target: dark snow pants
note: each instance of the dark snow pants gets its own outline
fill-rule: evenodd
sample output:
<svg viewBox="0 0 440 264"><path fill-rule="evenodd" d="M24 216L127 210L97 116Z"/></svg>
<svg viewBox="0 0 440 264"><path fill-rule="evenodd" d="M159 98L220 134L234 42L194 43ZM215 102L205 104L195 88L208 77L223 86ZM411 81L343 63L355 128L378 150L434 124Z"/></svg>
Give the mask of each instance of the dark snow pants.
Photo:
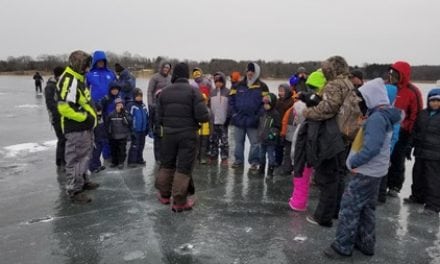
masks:
<svg viewBox="0 0 440 264"><path fill-rule="evenodd" d="M413 169L413 182L411 186L411 196L415 199L421 203L425 203L426 208L440 213L440 160L431 160L416 158Z"/></svg>
<svg viewBox="0 0 440 264"><path fill-rule="evenodd" d="M374 248L376 239L375 234L375 211L379 187L381 178L367 176L360 174L356 174L351 179L343 195L341 202L341 206L335 241L332 243L332 247L342 254L351 255L355 245L363 252L367 254L374 254Z"/></svg>
<svg viewBox="0 0 440 264"><path fill-rule="evenodd" d="M143 155L143 150L144 152L146 133L144 132L135 132L134 134L133 132L131 139L131 143L128 158L128 164L140 164L144 162Z"/></svg>

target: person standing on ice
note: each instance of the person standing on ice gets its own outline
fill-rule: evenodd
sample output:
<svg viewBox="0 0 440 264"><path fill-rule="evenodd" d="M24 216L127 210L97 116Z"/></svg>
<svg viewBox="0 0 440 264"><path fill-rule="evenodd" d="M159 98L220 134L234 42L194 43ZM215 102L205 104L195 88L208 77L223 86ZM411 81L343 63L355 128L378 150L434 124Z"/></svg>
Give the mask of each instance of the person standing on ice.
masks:
<svg viewBox="0 0 440 264"><path fill-rule="evenodd" d="M395 84L398 88L397 97L395 103L395 107L404 111L405 115L404 119L402 122L398 139L391 156L391 165L387 175L388 183L388 196L397 197L403 185L405 177L405 158L409 158L407 154L410 149L409 142L414 124L418 114L423 108L423 100L419 89L415 85L410 82L411 68L407 62L401 61L396 61L390 68L388 74L390 84Z"/></svg>
<svg viewBox="0 0 440 264"><path fill-rule="evenodd" d="M93 54L92 68L86 75L86 84L90 91L92 100L94 104L98 104L107 94L109 85L111 82L116 81L116 75L112 70L108 68L108 63L106 55L104 51L97 50ZM109 144L105 144L103 148L103 156L105 160L110 160L111 156L111 153Z"/></svg>
<svg viewBox="0 0 440 264"><path fill-rule="evenodd" d="M250 171L257 174L259 166L259 143L258 132L259 118L263 111L263 97L268 94L269 90L266 84L260 80L261 71L260 66L256 63L252 62L247 65L246 73L246 77L235 86L231 87L230 97L231 124L234 126L235 158L232 168L242 168L244 165L244 153L245 137L247 136L251 144L248 162L251 164Z"/></svg>
<svg viewBox="0 0 440 264"><path fill-rule="evenodd" d="M71 53L69 57L69 65L64 71L57 84L58 110L61 117L61 126L66 139L66 149L65 153L66 167L66 192L73 202L84 204L92 201L86 194L82 191L97 189L100 185L90 181L87 173L93 140L93 129L97 123L97 116L91 100L90 92L85 85L85 74L90 66L92 59L90 55L83 51L78 50Z"/></svg>
<svg viewBox="0 0 440 264"><path fill-rule="evenodd" d="M57 90L57 83L60 77L64 70L64 67L58 66L53 69L54 76L49 79L46 84L44 91L46 106L49 114L49 118L50 122L54 129L57 138L56 155L56 165L59 170L64 170L65 162L65 146L66 140L63 134L61 124L61 118L57 108L57 98L56 94Z"/></svg>
<svg viewBox="0 0 440 264"><path fill-rule="evenodd" d="M33 77L35 84L35 89L36 93L42 93L42 84L44 81L43 77L41 76L39 72L36 72L34 76Z"/></svg>
<svg viewBox="0 0 440 264"><path fill-rule="evenodd" d="M365 255L370 256L374 255L376 239L375 232L375 210L381 178L388 172L390 160L390 147L394 124L400 121L401 117L400 111L390 105L384 82L380 77L366 83L359 88L368 110L366 121L357 134L345 163L352 174L350 181L343 194L335 241L323 252L328 258L339 259L351 256L354 248L358 250Z"/></svg>
<svg viewBox="0 0 440 264"><path fill-rule="evenodd" d="M159 192L159 201L163 204L169 204L172 196L173 200L172 209L175 212L180 212L192 209L194 202L192 199L187 199L188 194L194 194L194 185L191 177L194 161L196 157L196 149L198 138L197 132L200 123L209 121L209 112L201 93L195 88L189 84L189 66L185 63L178 63L175 68L171 79L172 85L162 90L158 100L158 123L160 124L162 133L161 146L161 163L158 176L156 179L155 186Z"/></svg>
<svg viewBox="0 0 440 264"><path fill-rule="evenodd" d="M162 61L159 66L158 72L152 76L148 83L147 98L147 102L149 114L149 122L150 130L154 132L154 157L156 162L160 162L160 147L161 143L160 141L161 137L157 127L157 115L156 111L157 101L158 96L163 89L171 84L171 71L172 67L171 63L166 61Z"/></svg>

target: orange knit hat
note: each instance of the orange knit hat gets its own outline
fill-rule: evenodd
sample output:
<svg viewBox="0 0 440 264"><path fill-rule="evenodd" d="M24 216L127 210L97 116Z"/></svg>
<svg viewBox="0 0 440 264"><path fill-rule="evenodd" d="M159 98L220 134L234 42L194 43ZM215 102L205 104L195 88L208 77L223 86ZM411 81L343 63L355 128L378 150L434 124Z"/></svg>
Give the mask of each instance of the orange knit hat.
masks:
<svg viewBox="0 0 440 264"><path fill-rule="evenodd" d="M231 80L231 82L236 82L240 81L241 77L241 76L240 72L236 71L235 71L233 72L232 72L230 76Z"/></svg>

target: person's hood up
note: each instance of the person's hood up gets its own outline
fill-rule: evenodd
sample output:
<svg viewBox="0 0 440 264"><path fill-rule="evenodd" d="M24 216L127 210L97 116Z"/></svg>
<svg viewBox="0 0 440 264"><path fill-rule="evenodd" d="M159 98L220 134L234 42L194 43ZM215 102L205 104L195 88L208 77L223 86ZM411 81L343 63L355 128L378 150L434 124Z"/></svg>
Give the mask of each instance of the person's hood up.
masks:
<svg viewBox="0 0 440 264"><path fill-rule="evenodd" d="M387 91L388 98L390 102L390 104L394 105L395 99L396 101L397 93L397 87L394 85L390 84L386 84L385 86Z"/></svg>
<svg viewBox="0 0 440 264"><path fill-rule="evenodd" d="M377 106L384 105L390 105L390 101L389 101L386 87L382 78L377 78L367 82L359 88L360 93L361 93L366 105L370 110L376 108Z"/></svg>
<svg viewBox="0 0 440 264"><path fill-rule="evenodd" d="M277 96L275 94L271 93L268 94L263 97L263 102L266 103L270 103L268 104L272 107L271 108L270 110L274 109L277 101Z"/></svg>
<svg viewBox="0 0 440 264"><path fill-rule="evenodd" d="M170 62L166 60L162 60L159 65L158 72L163 75L163 68L167 65L169 65L170 69L169 73L167 74L170 74L171 73L172 65Z"/></svg>
<svg viewBox="0 0 440 264"><path fill-rule="evenodd" d="M315 92L320 92L325 85L327 81L327 80L322 71L322 69L318 69L310 74L306 82L306 85L315 87L319 90Z"/></svg>
<svg viewBox="0 0 440 264"><path fill-rule="evenodd" d="M224 84L222 88L226 86L226 75L222 72L218 71L220 72L217 72L213 75L214 79L215 82L216 78L220 78L222 80L223 84Z"/></svg>
<svg viewBox="0 0 440 264"><path fill-rule="evenodd" d="M107 59L106 55L104 51L103 51L98 50L93 53L93 60L92 64L94 69L96 67L96 63L101 60L104 60L105 64L105 67L107 67Z"/></svg>
<svg viewBox="0 0 440 264"><path fill-rule="evenodd" d="M431 100L435 98L435 99L439 99L440 101L440 88L435 88L433 89L429 92L427 97L428 101L427 99L428 105L428 109L429 107L429 102L430 98Z"/></svg>
<svg viewBox="0 0 440 264"><path fill-rule="evenodd" d="M90 67L92 60L91 56L87 53L81 50L78 50L71 53L68 60L69 60L69 65L72 69L74 71L80 74L84 74L87 68Z"/></svg>
<svg viewBox="0 0 440 264"><path fill-rule="evenodd" d="M112 88L117 88L120 93L122 87L121 86L117 81L113 81L109 83L108 88L108 95L111 96L112 96L110 90L111 92Z"/></svg>
<svg viewBox="0 0 440 264"><path fill-rule="evenodd" d="M278 86L283 89L285 93L285 94L284 98L281 99L285 100L283 99L288 99L293 96L292 90L289 84L285 83L281 84Z"/></svg>
<svg viewBox="0 0 440 264"><path fill-rule="evenodd" d="M247 67L247 71L253 71L254 73L254 75L252 79L248 80L247 81L248 86L252 85L259 79L261 74L261 70L260 66L256 63L254 62L250 62ZM247 80L247 77L246 78Z"/></svg>
<svg viewBox="0 0 440 264"><path fill-rule="evenodd" d="M339 76L347 76L348 78L349 72L349 67L346 61L343 57L339 56L333 56L322 62L321 68L324 75L327 81L331 81L335 79Z"/></svg>
<svg viewBox="0 0 440 264"><path fill-rule="evenodd" d="M399 78L398 86L405 86L410 82L411 70L410 64L404 61L398 61L391 65L391 67L392 69L397 71L399 74L400 80Z"/></svg>
<svg viewBox="0 0 440 264"><path fill-rule="evenodd" d="M180 63L176 65L173 71L171 81L173 83L178 79L189 79L189 68L188 64L184 63Z"/></svg>

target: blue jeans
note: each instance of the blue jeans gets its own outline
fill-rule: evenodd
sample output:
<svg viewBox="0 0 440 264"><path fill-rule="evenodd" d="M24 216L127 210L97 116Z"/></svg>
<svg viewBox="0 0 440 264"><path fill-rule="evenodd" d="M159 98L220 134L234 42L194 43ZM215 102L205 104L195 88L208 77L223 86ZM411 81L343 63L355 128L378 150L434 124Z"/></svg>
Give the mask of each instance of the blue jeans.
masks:
<svg viewBox="0 0 440 264"><path fill-rule="evenodd" d="M267 152L267 156L269 167L274 167L277 165L276 156L276 146L274 145L261 144L260 147L260 165L263 166L266 164L266 154Z"/></svg>
<svg viewBox="0 0 440 264"><path fill-rule="evenodd" d="M246 134L251 144L248 159L249 164L259 164L259 151L258 128L244 128L234 127L235 152L234 153L236 163L244 163L244 153L245 139Z"/></svg>
<svg viewBox="0 0 440 264"><path fill-rule="evenodd" d="M145 145L146 132L136 132L132 134L131 139L131 143L129 151L128 160L128 164L134 164L139 163L139 164L144 162L143 155L143 153Z"/></svg>
<svg viewBox="0 0 440 264"><path fill-rule="evenodd" d="M104 147L104 146L109 144L107 140L96 140L94 143L94 147L92 151L92 155L91 159L89 163L89 170L92 171L96 170L97 169L102 166L101 161L101 154L103 153Z"/></svg>
<svg viewBox="0 0 440 264"><path fill-rule="evenodd" d="M352 178L345 191L342 198L338 224L335 241L332 243L332 247L339 252L346 255L351 255L355 244L363 253L374 254L374 248L376 239L375 234L375 210L378 192L381 180L381 178L362 175L363 174L355 174Z"/></svg>

